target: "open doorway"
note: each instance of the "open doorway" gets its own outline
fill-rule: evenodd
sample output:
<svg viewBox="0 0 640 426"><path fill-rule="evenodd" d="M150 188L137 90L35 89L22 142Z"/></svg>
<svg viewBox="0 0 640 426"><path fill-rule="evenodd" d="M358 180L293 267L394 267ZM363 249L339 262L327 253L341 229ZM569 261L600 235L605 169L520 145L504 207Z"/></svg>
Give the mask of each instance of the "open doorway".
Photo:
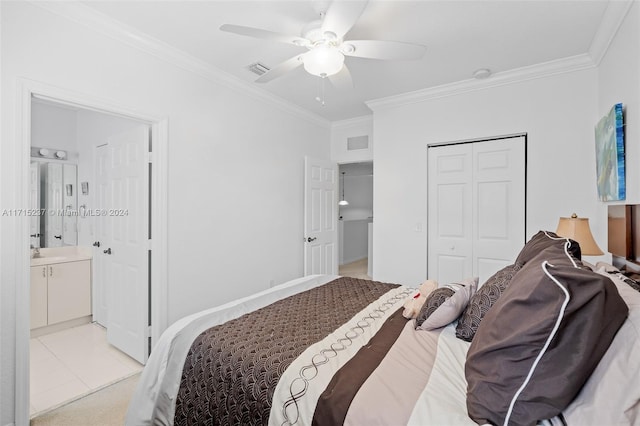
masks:
<svg viewBox="0 0 640 426"><path fill-rule="evenodd" d="M339 165L339 175L340 179L339 192L339 224L338 228L339 250L339 275L358 278L371 279L372 273L373 191L373 162L359 162Z"/></svg>
<svg viewBox="0 0 640 426"><path fill-rule="evenodd" d="M111 248L117 253L125 252L122 247L116 248L116 233L126 234L129 246L136 236L126 223L147 224L138 239L141 246L139 261L133 265L131 255L126 255L129 270L149 271L150 258L148 249L150 213L149 168L148 159L138 152L149 152L151 147L150 125L140 121L95 111L46 99L33 98L31 104L30 209L39 214L31 216L29 240L31 248L30 311L30 361L29 412L31 417L41 414L141 371L147 355L137 356L110 336L122 320L120 305L128 303L113 290L127 279L113 274L117 269ZM147 313L150 301L147 292L139 311L145 312L144 325L148 331ZM124 146L117 158L107 157L117 144ZM130 167L136 160L139 171L123 173L124 164ZM139 276L145 287L150 285L148 276ZM127 196L118 196L118 192L126 192Z"/></svg>

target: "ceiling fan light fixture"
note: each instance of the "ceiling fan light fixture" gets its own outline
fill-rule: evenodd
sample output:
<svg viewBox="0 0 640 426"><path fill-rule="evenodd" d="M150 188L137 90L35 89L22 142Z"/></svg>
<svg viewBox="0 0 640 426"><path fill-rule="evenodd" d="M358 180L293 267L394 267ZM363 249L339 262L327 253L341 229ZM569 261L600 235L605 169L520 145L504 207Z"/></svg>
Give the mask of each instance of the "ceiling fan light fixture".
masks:
<svg viewBox="0 0 640 426"><path fill-rule="evenodd" d="M303 62L304 67L307 72L313 75L324 77L333 75L337 73L342 69L344 62L344 55L334 47L322 44L315 47L304 55Z"/></svg>

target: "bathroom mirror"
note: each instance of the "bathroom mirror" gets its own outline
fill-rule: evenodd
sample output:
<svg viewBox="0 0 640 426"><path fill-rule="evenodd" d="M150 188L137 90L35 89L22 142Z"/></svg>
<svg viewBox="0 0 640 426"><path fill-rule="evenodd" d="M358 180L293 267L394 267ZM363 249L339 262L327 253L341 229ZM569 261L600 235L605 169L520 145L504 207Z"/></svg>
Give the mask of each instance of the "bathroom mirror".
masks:
<svg viewBox="0 0 640 426"><path fill-rule="evenodd" d="M73 246L77 245L77 222L78 218L77 197L78 192L77 181L77 165L59 162L32 161L31 166L31 187L30 242L33 247L50 247Z"/></svg>

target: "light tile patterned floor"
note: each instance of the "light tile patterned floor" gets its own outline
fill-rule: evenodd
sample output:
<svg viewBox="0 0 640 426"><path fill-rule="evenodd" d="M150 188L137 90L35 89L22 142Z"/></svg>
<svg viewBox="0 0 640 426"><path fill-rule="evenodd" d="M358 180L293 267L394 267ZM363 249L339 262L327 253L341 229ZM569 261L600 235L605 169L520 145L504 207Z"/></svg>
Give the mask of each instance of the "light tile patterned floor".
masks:
<svg viewBox="0 0 640 426"><path fill-rule="evenodd" d="M339 266L339 275L344 276L371 280L371 277L367 275L368 261L369 259L366 258L350 263Z"/></svg>
<svg viewBox="0 0 640 426"><path fill-rule="evenodd" d="M30 410L31 416L41 413L88 394L142 370L143 366L134 360L107 343L105 329L97 324L86 324L35 338L30 339L31 354L30 359Z"/></svg>

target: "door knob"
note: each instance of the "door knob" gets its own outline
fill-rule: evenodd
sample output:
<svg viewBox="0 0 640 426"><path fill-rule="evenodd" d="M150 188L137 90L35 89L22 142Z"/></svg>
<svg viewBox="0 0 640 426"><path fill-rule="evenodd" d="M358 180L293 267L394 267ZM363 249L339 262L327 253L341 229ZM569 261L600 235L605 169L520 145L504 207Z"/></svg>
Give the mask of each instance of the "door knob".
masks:
<svg viewBox="0 0 640 426"><path fill-rule="evenodd" d="M100 247L100 243L101 242L97 241L93 243L93 246L96 247Z"/></svg>
<svg viewBox="0 0 640 426"><path fill-rule="evenodd" d="M103 253L111 255L112 253L111 248L107 248L109 249L103 251Z"/></svg>
<svg viewBox="0 0 640 426"><path fill-rule="evenodd" d="M63 238L62 237L61 235L55 235L54 238L59 239Z"/></svg>
<svg viewBox="0 0 640 426"><path fill-rule="evenodd" d="M311 242L316 240L318 238L314 237L308 237L307 240L307 242Z"/></svg>

